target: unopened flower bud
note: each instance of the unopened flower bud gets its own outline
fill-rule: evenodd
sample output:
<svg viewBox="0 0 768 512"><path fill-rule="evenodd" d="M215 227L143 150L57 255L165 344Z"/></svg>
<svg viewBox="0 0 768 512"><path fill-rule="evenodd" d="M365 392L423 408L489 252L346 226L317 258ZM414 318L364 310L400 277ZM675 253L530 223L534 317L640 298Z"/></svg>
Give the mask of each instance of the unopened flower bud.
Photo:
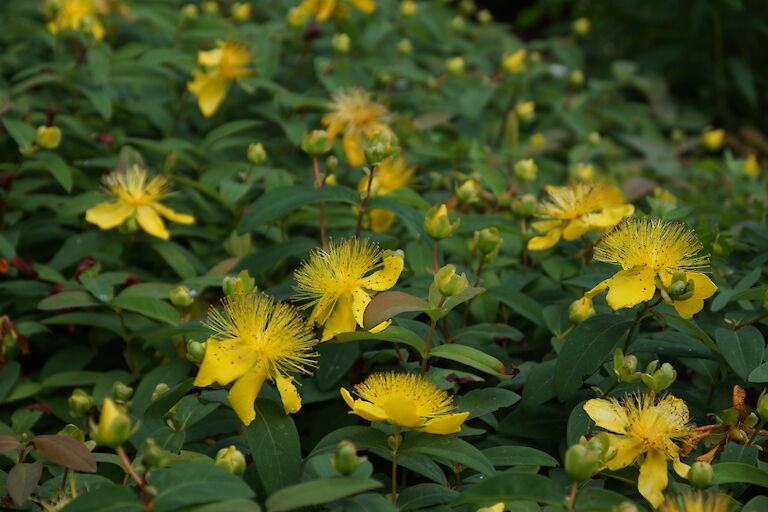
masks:
<svg viewBox="0 0 768 512"><path fill-rule="evenodd" d="M163 394L170 390L169 385L163 382L159 382L155 387L151 395L151 400L154 401L158 399Z"/></svg>
<svg viewBox="0 0 768 512"><path fill-rule="evenodd" d="M190 20L198 18L199 14L199 10L197 4L185 4L181 9L182 17L186 20Z"/></svg>
<svg viewBox="0 0 768 512"><path fill-rule="evenodd" d="M77 426L73 424L68 424L56 433L60 435L66 436L81 442L85 442L85 434L82 429Z"/></svg>
<svg viewBox="0 0 768 512"><path fill-rule="evenodd" d="M640 380L640 374L636 372L638 361L634 355L627 355L625 356L622 349L618 348L614 353L613 362L613 370L619 382L628 383L633 383Z"/></svg>
<svg viewBox="0 0 768 512"><path fill-rule="evenodd" d="M438 240L450 237L456 231L460 225L460 219L456 219L453 223L449 220L447 207L444 203L437 207L433 207L428 210L425 216L424 229L432 238Z"/></svg>
<svg viewBox="0 0 768 512"><path fill-rule="evenodd" d="M146 445L142 457L144 464L151 468L157 468L165 466L167 464L170 452L164 449L152 438L148 438L146 441Z"/></svg>
<svg viewBox="0 0 768 512"><path fill-rule="evenodd" d="M459 294L470 286L465 274L458 275L454 265L448 264L439 269L434 278L434 284L442 296L447 297L453 296Z"/></svg>
<svg viewBox="0 0 768 512"><path fill-rule="evenodd" d="M403 436L399 433L393 433L387 437L387 443L390 449L394 451L398 450L403 441Z"/></svg>
<svg viewBox="0 0 768 512"><path fill-rule="evenodd" d="M267 153L263 144L261 143L251 143L248 147L247 153L247 157L249 161L255 165L259 164L266 160L267 156Z"/></svg>
<svg viewBox="0 0 768 512"><path fill-rule="evenodd" d="M361 464L367 460L367 457L361 457L357 455L357 450L355 444L350 441L341 441L337 446L335 453L331 461L333 466L341 475L346 476L355 472Z"/></svg>
<svg viewBox="0 0 768 512"><path fill-rule="evenodd" d="M569 81L572 86L577 87L581 87L585 81L585 77L584 72L580 69L575 69L570 71L569 76Z"/></svg>
<svg viewBox="0 0 768 512"><path fill-rule="evenodd" d="M240 294L249 292L255 288L255 281L249 274L247 270L243 270L236 276L225 276L222 282L222 288L226 296L227 295Z"/></svg>
<svg viewBox="0 0 768 512"><path fill-rule="evenodd" d="M120 381L115 381L112 387L111 394L117 401L124 402L129 401L134 391L133 388Z"/></svg>
<svg viewBox="0 0 768 512"><path fill-rule="evenodd" d="M186 359L198 365L201 365L205 352L205 348L202 343L192 340L188 340L186 347Z"/></svg>
<svg viewBox="0 0 768 512"><path fill-rule="evenodd" d="M587 139L590 145L596 146L600 144L601 140L601 136L599 132L594 131L589 133Z"/></svg>
<svg viewBox="0 0 768 512"><path fill-rule="evenodd" d="M536 147L540 147L546 144L547 140L544 134L538 132L533 134L530 138L530 142L531 146Z"/></svg>
<svg viewBox="0 0 768 512"><path fill-rule="evenodd" d="M457 199L462 203L476 203L479 199L479 195L480 187L476 181L472 179L468 179L461 184L456 190Z"/></svg>
<svg viewBox="0 0 768 512"><path fill-rule="evenodd" d="M530 55L530 62L534 64L536 64L540 63L542 59L542 54L538 51L532 51Z"/></svg>
<svg viewBox="0 0 768 512"><path fill-rule="evenodd" d="M396 136L391 131L380 131L371 137L363 140L363 149L367 164L371 167L379 166L385 159L396 154L400 151L399 142Z"/></svg>
<svg viewBox="0 0 768 512"><path fill-rule="evenodd" d="M413 51L413 45L410 39L404 38L399 41L396 48L398 52L402 55L410 55Z"/></svg>
<svg viewBox="0 0 768 512"><path fill-rule="evenodd" d="M592 317L595 316L596 312L594 308L592 298L584 296L576 300L571 303L568 310L569 320L575 324L579 324Z"/></svg>
<svg viewBox="0 0 768 512"><path fill-rule="evenodd" d="M351 38L347 34L343 33L337 33L332 36L331 42L334 49L335 50L340 53L348 53L351 45Z"/></svg>
<svg viewBox="0 0 768 512"><path fill-rule="evenodd" d="M450 24L451 28L458 31L463 30L465 26L465 21L463 17L461 16L456 16L451 20Z"/></svg>
<svg viewBox="0 0 768 512"><path fill-rule="evenodd" d="M602 463L599 451L590 448L584 444L577 444L569 447L565 454L565 470L569 477L578 482L586 480L592 477L599 469Z"/></svg>
<svg viewBox="0 0 768 512"><path fill-rule="evenodd" d="M591 27L591 23L589 19L584 17L573 20L572 27L573 34L579 37L584 37L589 34Z"/></svg>
<svg viewBox="0 0 768 512"><path fill-rule="evenodd" d="M518 117L519 118L524 121L529 122L535 119L535 109L536 105L534 101L525 101L517 104L515 108L515 111Z"/></svg>
<svg viewBox="0 0 768 512"><path fill-rule="evenodd" d="M445 61L446 70L451 74L456 76L461 75L465 72L466 66L465 61L463 57L458 56L449 59Z"/></svg>
<svg viewBox="0 0 768 512"><path fill-rule="evenodd" d="M529 217L533 215L538 208L538 202L536 198L533 194L527 193L515 199L511 204L511 208L514 213L522 217Z"/></svg>
<svg viewBox="0 0 768 512"><path fill-rule="evenodd" d="M518 74L524 71L525 67L526 49L520 49L512 53L505 55L502 60L502 66L505 71L510 74Z"/></svg>
<svg viewBox="0 0 768 512"><path fill-rule="evenodd" d="M480 253L484 255L495 255L500 249L504 241L501 237L498 228L494 227L489 227L475 232L474 239L477 248Z"/></svg>
<svg viewBox="0 0 768 512"><path fill-rule="evenodd" d="M677 375L675 370L670 363L664 363L656 370L647 370L639 376L649 390L657 393L666 389L675 381Z"/></svg>
<svg viewBox="0 0 768 512"><path fill-rule="evenodd" d="M246 462L244 454L233 445L228 446L230 447L220 449L215 456L214 465L224 469L235 475L240 475L246 470Z"/></svg>
<svg viewBox="0 0 768 512"><path fill-rule="evenodd" d="M757 402L757 412L763 422L768 422L768 393L766 393L766 390L763 390L759 396Z"/></svg>
<svg viewBox="0 0 768 512"><path fill-rule="evenodd" d="M689 470L687 478L690 484L697 489L703 489L712 485L714 480L714 469L708 462L697 461L692 464Z"/></svg>
<svg viewBox="0 0 768 512"><path fill-rule="evenodd" d="M125 443L132 434L132 420L123 407L117 406L111 398L105 398L102 406L98 424L92 424L92 436L99 444L115 448Z"/></svg>
<svg viewBox="0 0 768 512"><path fill-rule="evenodd" d="M325 130L314 130L304 134L301 143L301 149L310 156L317 158L329 152L332 148L332 142Z"/></svg>
<svg viewBox="0 0 768 512"><path fill-rule="evenodd" d="M477 21L483 24L489 23L493 21L493 16L490 10L486 9L483 9L477 12Z"/></svg>
<svg viewBox="0 0 768 512"><path fill-rule="evenodd" d="M306 11L297 7L292 7L288 12L286 18L286 22L292 27L296 28L300 28L304 26L307 22L309 20L309 16Z"/></svg>
<svg viewBox="0 0 768 512"><path fill-rule="evenodd" d="M633 503L625 501L615 507L611 509L611 512L640 512L640 509Z"/></svg>
<svg viewBox="0 0 768 512"><path fill-rule="evenodd" d="M476 5L474 1L475 0L462 0L459 5L459 7L463 13L468 14L472 14L476 9Z"/></svg>
<svg viewBox="0 0 768 512"><path fill-rule="evenodd" d="M334 155L330 155L326 158L325 167L327 172L330 173L334 172L338 167L338 158ZM332 175L325 179L327 183L332 178L336 179Z"/></svg>
<svg viewBox="0 0 768 512"><path fill-rule="evenodd" d="M219 6L217 2L215 1L208 1L203 3L203 11L207 14L217 14L219 11Z"/></svg>
<svg viewBox="0 0 768 512"><path fill-rule="evenodd" d="M731 426L735 426L738 422L740 418L740 413L737 409L733 408L723 410L721 417L721 423L725 425Z"/></svg>
<svg viewBox="0 0 768 512"><path fill-rule="evenodd" d="M743 171L748 175L752 177L757 177L760 172L760 165L756 155L753 153L746 158L743 164Z"/></svg>
<svg viewBox="0 0 768 512"><path fill-rule="evenodd" d="M251 3L245 2L232 4L231 12L232 18L237 21L247 21L251 17L252 7Z"/></svg>
<svg viewBox="0 0 768 512"><path fill-rule="evenodd" d="M744 425L748 427L753 427L757 424L759 420L759 416L754 413L755 412L750 412L746 417L743 422Z"/></svg>
<svg viewBox="0 0 768 512"><path fill-rule="evenodd" d="M411 17L415 15L418 11L418 4L413 0L404 0L400 5L400 12L402 16L407 17Z"/></svg>
<svg viewBox="0 0 768 512"><path fill-rule="evenodd" d="M54 126L39 126L37 129L36 143L42 148L52 150L57 148L61 141L62 135L61 128Z"/></svg>
<svg viewBox="0 0 768 512"><path fill-rule="evenodd" d="M194 300L191 294L189 289L185 286L179 286L170 292L169 295L170 300L173 305L179 308L186 308L193 304Z"/></svg>
<svg viewBox="0 0 768 512"><path fill-rule="evenodd" d="M578 181L587 182L594 180L594 168L592 164L582 162L578 162L572 166L570 172L572 177Z"/></svg>
<svg viewBox="0 0 768 512"><path fill-rule="evenodd" d="M514 165L514 170L516 178L522 181L532 181L536 179L538 170L538 167L534 160L529 158L530 159L520 160Z"/></svg>
<svg viewBox="0 0 768 512"><path fill-rule="evenodd" d="M74 417L82 417L93 407L93 398L83 388L76 388L68 399L70 415Z"/></svg>
<svg viewBox="0 0 768 512"><path fill-rule="evenodd" d="M703 132L701 137L702 143L705 148L711 151L715 151L719 150L722 146L725 138L725 129L711 129Z"/></svg>

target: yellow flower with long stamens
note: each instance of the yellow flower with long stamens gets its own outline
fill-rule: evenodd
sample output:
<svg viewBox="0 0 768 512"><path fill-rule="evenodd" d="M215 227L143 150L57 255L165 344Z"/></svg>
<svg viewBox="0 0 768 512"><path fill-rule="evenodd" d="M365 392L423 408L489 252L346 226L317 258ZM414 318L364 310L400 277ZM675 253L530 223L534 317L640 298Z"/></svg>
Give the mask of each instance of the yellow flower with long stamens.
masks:
<svg viewBox="0 0 768 512"><path fill-rule="evenodd" d="M245 46L240 43L217 41L217 48L211 50L198 52L198 64L204 67L205 71L193 70L193 80L187 83L188 90L197 97L199 108L205 117L210 117L218 110L226 94L228 86L234 81L253 72L245 66L252 60L252 55Z"/></svg>
<svg viewBox="0 0 768 512"><path fill-rule="evenodd" d="M528 249L537 251L552 248L560 239L571 240L579 238L588 231L601 230L613 227L624 218L634 213L634 205L624 203L623 195L618 188L600 183L579 183L571 186L546 188L549 198L542 205L538 216L547 219L532 223L531 227L544 234L528 240Z"/></svg>
<svg viewBox="0 0 768 512"><path fill-rule="evenodd" d="M103 178L104 187L113 200L98 205L87 210L85 218L89 222L97 225L104 230L115 228L131 218L135 218L141 228L148 233L159 238L166 239L170 237L161 216L173 222L184 224L191 224L196 221L192 215L178 213L159 202L168 192L168 181L165 176L159 175L150 177L145 169L136 164L124 171L111 173Z"/></svg>
<svg viewBox="0 0 768 512"><path fill-rule="evenodd" d="M364 312L372 297L377 292L386 290L395 285L404 267L403 255L382 252L377 245L365 240L350 239L330 243L327 249L319 248L312 252L309 259L295 273L297 298L309 301L303 307L313 307L309 319L319 325L325 325L321 341L326 341L341 333L356 331L357 326L363 327ZM389 321L372 328L370 332L377 332L389 326Z"/></svg>
<svg viewBox="0 0 768 512"><path fill-rule="evenodd" d="M692 283L692 293L682 301L672 296L671 303L682 318L690 318L703 308L704 300L716 293L717 287L703 271L709 266L708 256L699 255L702 247L694 231L679 222L670 222L660 219L627 219L604 237L595 249L594 260L619 264L623 268L612 277L602 282L584 295L590 298L608 289L606 300L613 310L630 307L652 299L658 286L666 290L673 285L673 279L684 276L685 283Z"/></svg>
<svg viewBox="0 0 768 512"><path fill-rule="evenodd" d="M393 191L407 186L415 171L415 167L407 167L405 159L401 156L393 156L384 160L377 168L371 184L371 196L379 196L388 194ZM379 208L369 210L370 228L373 232L382 233L388 230L394 222L395 214L387 210ZM368 177L363 177L358 184L358 190L362 192L367 189L368 181Z"/></svg>
<svg viewBox="0 0 768 512"><path fill-rule="evenodd" d="M231 295L223 300L222 310L212 309L205 324L215 334L206 342L205 355L193 385L203 387L215 383L224 386L235 381L228 394L228 400L243 424L249 425L255 417L254 402L265 380L269 379L274 382L281 397L286 414L297 412L301 406L301 399L289 373L308 373L307 367L314 367L317 354L311 351L316 342L311 327L296 308L286 304L274 302L269 296L255 292Z"/></svg>
<svg viewBox="0 0 768 512"><path fill-rule="evenodd" d="M375 0L303 0L296 10L303 16L314 16L316 20L322 22L332 18L337 19L346 19L351 5L362 11L368 14L373 13L376 8Z"/></svg>
<svg viewBox="0 0 768 512"><path fill-rule="evenodd" d="M729 499L726 495L720 494L713 494L706 498L700 493L688 494L677 496L668 497L660 507L658 512L728 512Z"/></svg>
<svg viewBox="0 0 768 512"><path fill-rule="evenodd" d="M101 4L98 0L55 0L47 3L45 8L53 15L47 26L48 30L53 34L57 34L62 30L81 30L89 32L97 39L102 39L105 34L104 27L99 18L99 14L104 14Z"/></svg>
<svg viewBox="0 0 768 512"><path fill-rule="evenodd" d="M369 421L382 421L395 425L434 434L451 434L460 432L461 426L468 416L470 412L452 413L455 408L451 395L440 389L433 383L425 378L415 374L391 372L387 373L375 373L369 376L361 383L355 385L355 392L359 399L355 400L346 388L341 388L341 395L351 410L349 414L355 414Z"/></svg>
<svg viewBox="0 0 768 512"><path fill-rule="evenodd" d="M689 435L692 430L688 409L684 401L671 395L659 397L651 393L624 396L621 400L613 399L590 399L584 405L584 410L597 425L609 431L610 451L608 455L614 457L607 461L605 467L610 470L616 470L628 466L637 460L641 461L637 487L640 493L656 508L664 501L662 491L668 486L668 461L672 461L674 470L682 477L687 477L689 466L680 461L680 448L674 443Z"/></svg>
<svg viewBox="0 0 768 512"><path fill-rule="evenodd" d="M359 166L365 163L365 156L362 144L362 137L372 137L379 133L393 134L388 125L388 112L385 106L372 100L370 94L359 87L352 87L340 91L332 96L332 101L328 106L331 112L322 118L322 123L327 126L328 134L332 141L338 135L343 133L342 141L346 156L351 166Z"/></svg>

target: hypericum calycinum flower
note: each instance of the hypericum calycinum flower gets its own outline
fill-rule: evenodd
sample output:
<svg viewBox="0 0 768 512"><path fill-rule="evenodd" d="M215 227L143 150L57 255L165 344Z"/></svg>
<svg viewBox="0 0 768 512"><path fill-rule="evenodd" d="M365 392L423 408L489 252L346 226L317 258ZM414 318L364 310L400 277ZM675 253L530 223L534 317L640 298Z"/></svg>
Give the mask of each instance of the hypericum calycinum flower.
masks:
<svg viewBox="0 0 768 512"><path fill-rule="evenodd" d="M89 32L97 39L103 39L105 32L104 28L99 18L99 14L104 14L104 10L100 9L101 3L97 0L51 0L46 3L46 11L50 14L52 19L48 22L47 27L52 34L57 34L62 30L81 30Z"/></svg>
<svg viewBox="0 0 768 512"><path fill-rule="evenodd" d="M158 202L167 194L167 177L159 175L149 177L148 172L137 164L125 171L112 173L102 178L107 193L114 199L110 202L105 202L86 210L86 221L97 225L104 230L119 226L129 219L135 218L141 228L151 235L167 240L170 236L161 217L162 216L173 222L184 224L191 224L195 222L195 218L190 215L178 213Z"/></svg>
<svg viewBox="0 0 768 512"><path fill-rule="evenodd" d="M595 249L594 260L622 265L622 270L584 294L590 298L608 289L606 300L613 310L630 307L652 299L657 288L662 290L662 296L672 304L682 318L690 318L703 308L704 300L716 293L717 287L703 272L709 265L708 256L699 256L702 247L694 231L679 222L669 222L661 219L634 218L625 220L602 239ZM674 293L681 283L684 290Z"/></svg>
<svg viewBox="0 0 768 512"><path fill-rule="evenodd" d="M205 117L210 117L218 110L226 94L227 89L230 83L253 72L245 66L252 60L252 55L244 45L232 42L217 41L217 48L207 51L198 51L198 64L204 67L205 71L193 70L193 80L187 83L187 89L197 97L199 108Z"/></svg>
<svg viewBox="0 0 768 512"><path fill-rule="evenodd" d="M384 105L372 101L369 93L358 87L352 87L340 91L332 96L332 101L328 106L331 112L322 118L322 123L327 126L328 135L332 140L343 133L342 143L350 166L359 166L365 163L365 156L361 141L362 136L370 138L381 132L391 133L388 123L388 111Z"/></svg>
<svg viewBox="0 0 768 512"><path fill-rule="evenodd" d="M659 509L659 512L728 512L729 508L729 499L727 495L721 494L713 494L706 498L700 493L675 496L671 496L666 499Z"/></svg>
<svg viewBox="0 0 768 512"><path fill-rule="evenodd" d="M526 49L520 49L515 52L504 56L502 60L502 66L507 73L512 74L518 74L524 71L525 65Z"/></svg>
<svg viewBox="0 0 768 512"><path fill-rule="evenodd" d="M275 383L281 397L286 414L298 411L302 401L288 372L308 373L307 366L314 366L317 355L312 349L316 342L313 336L312 329L296 308L286 304L276 302L267 295L252 292L230 296L223 299L221 311L212 308L204 325L215 333L206 343L205 354L194 385L202 387L215 383L224 386L236 380L228 395L228 400L243 424L249 425L255 417L254 402L265 380L270 379Z"/></svg>
<svg viewBox="0 0 768 512"><path fill-rule="evenodd" d="M375 0L302 0L302 3L295 9L304 17L314 16L316 20L322 22L332 18L343 19L347 18L350 7L353 6L362 11L368 14L373 13L376 8Z"/></svg>
<svg viewBox="0 0 768 512"><path fill-rule="evenodd" d="M684 401L671 395L660 397L651 393L624 396L621 400L613 399L591 399L585 403L584 410L598 426L613 433L608 434L613 457L606 462L606 469L616 470L630 465L641 457L638 485L638 490L654 507L658 507L663 501L662 491L668 486L668 461L672 461L675 471L682 477L686 478L689 466L680 461L680 448L674 443L689 435L692 429L689 419L689 413Z"/></svg>
<svg viewBox="0 0 768 512"><path fill-rule="evenodd" d="M460 432L462 423L467 419L469 412L451 413L455 408L450 395L425 378L415 374L390 372L370 374L362 383L355 385L355 393L360 399L355 400L347 389L341 388L342 397L351 409L350 414L355 414L369 421L384 421L394 425L435 434L450 434Z"/></svg>
<svg viewBox="0 0 768 512"><path fill-rule="evenodd" d="M401 156L393 156L385 159L376 170L371 183L371 196L377 196L386 195L397 189L407 187L415 171L415 166L407 167L405 159ZM373 232L382 233L388 230L395 220L395 214L387 210L376 208L369 210L370 228ZM362 192L367 189L368 177L363 177L358 184L358 190Z"/></svg>
<svg viewBox="0 0 768 512"><path fill-rule="evenodd" d="M318 248L311 253L309 258L295 273L297 297L308 301L303 307L313 307L309 319L319 325L325 325L321 341L326 341L341 333L356 331L356 325L363 327L363 318L365 310L375 292L387 290L395 285L404 267L404 260L402 254L381 251L377 245L367 240L345 239L340 241L331 241L327 249ZM389 326L389 321L372 328L370 332L377 332Z"/></svg>
<svg viewBox="0 0 768 512"><path fill-rule="evenodd" d="M560 239L573 240L578 238L588 231L605 229L615 226L623 218L632 214L634 210L633 204L625 204L622 193L618 188L600 183L577 183L579 184L563 187L545 187L550 198L542 204L539 216L548 220L539 221L532 224L533 229L546 234L531 239L528 243L528 250L545 250L554 246Z"/></svg>

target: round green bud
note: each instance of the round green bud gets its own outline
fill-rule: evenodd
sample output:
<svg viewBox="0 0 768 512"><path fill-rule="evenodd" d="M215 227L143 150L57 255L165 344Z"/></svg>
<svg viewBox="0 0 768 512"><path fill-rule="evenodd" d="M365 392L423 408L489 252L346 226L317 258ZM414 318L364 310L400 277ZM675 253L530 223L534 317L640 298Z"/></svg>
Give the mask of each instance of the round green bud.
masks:
<svg viewBox="0 0 768 512"><path fill-rule="evenodd" d="M397 51L402 55L410 55L413 51L413 45L410 39L404 38L399 41L396 47Z"/></svg>
<svg viewBox="0 0 768 512"><path fill-rule="evenodd" d="M708 462L697 461L691 465L688 475L688 480L692 486L698 489L703 489L712 485L714 480L714 469Z"/></svg>
<svg viewBox="0 0 768 512"><path fill-rule="evenodd" d="M267 153L265 148L262 143L251 143L248 147L247 153L247 157L249 161L255 165L257 165L261 163L267 159Z"/></svg>
<svg viewBox="0 0 768 512"><path fill-rule="evenodd" d="M592 299L586 296L584 296L576 300L571 303L568 310L569 320L575 324L579 324L596 315L596 312L594 308Z"/></svg>
<svg viewBox="0 0 768 512"><path fill-rule="evenodd" d="M205 348L202 343L192 340L188 340L186 347L186 359L198 365L202 364L203 359L205 354Z"/></svg>
<svg viewBox="0 0 768 512"><path fill-rule="evenodd" d="M165 393L170 390L169 385L163 382L159 382L155 387L151 395L151 400L154 401L158 398Z"/></svg>
<svg viewBox="0 0 768 512"><path fill-rule="evenodd" d="M526 159L524 160L520 160L515 164L514 169L515 174L516 178L522 181L532 181L536 179L537 175L538 169L537 165L533 159Z"/></svg>
<svg viewBox="0 0 768 512"><path fill-rule="evenodd" d="M329 155L326 159L325 167L327 172L330 173L334 172L338 167L338 158L334 155Z"/></svg>
<svg viewBox="0 0 768 512"><path fill-rule="evenodd" d="M40 126L37 128L36 141L40 148L52 150L57 148L60 144L62 136L61 128L54 126Z"/></svg>
<svg viewBox="0 0 768 512"><path fill-rule="evenodd" d="M477 18L478 22L485 24L493 21L493 16L491 12L487 9L481 9L477 14Z"/></svg>
<svg viewBox="0 0 768 512"><path fill-rule="evenodd" d="M115 381L112 387L112 396L117 400L121 402L128 401L131 397L134 391L133 388L120 381Z"/></svg>
<svg viewBox="0 0 768 512"><path fill-rule="evenodd" d="M533 215L538 208L538 202L536 198L533 194L527 193L515 199L511 204L511 208L514 213L522 217L529 217Z"/></svg>
<svg viewBox="0 0 768 512"><path fill-rule="evenodd" d="M450 24L451 28L458 31L463 30L465 26L465 19L461 16L456 16L451 20Z"/></svg>
<svg viewBox="0 0 768 512"><path fill-rule="evenodd" d="M93 398L83 388L75 388L73 391L68 400L70 415L74 417L83 417L93 406Z"/></svg>
<svg viewBox="0 0 768 512"><path fill-rule="evenodd" d="M766 393L766 390L763 390L759 396L757 402L757 412L763 422L768 422L768 393Z"/></svg>
<svg viewBox="0 0 768 512"><path fill-rule="evenodd" d="M459 56L446 60L445 65L447 71L451 74L456 76L461 75L465 72L466 68L466 64L464 58Z"/></svg>
<svg viewBox="0 0 768 512"><path fill-rule="evenodd" d="M314 130L304 134L302 138L301 149L310 156L319 157L329 152L332 148L333 143L325 130Z"/></svg>
<svg viewBox="0 0 768 512"><path fill-rule="evenodd" d="M230 447L220 449L215 456L214 465L224 469L233 474L240 475L246 470L246 462L244 454L233 445L228 446Z"/></svg>
<svg viewBox="0 0 768 512"><path fill-rule="evenodd" d="M584 37L589 34L591 27L591 23L589 19L584 17L582 17L573 21L572 26L572 30L575 36Z"/></svg>
<svg viewBox="0 0 768 512"><path fill-rule="evenodd" d="M365 462L368 458L357 456L357 450L354 443L345 440L340 442L337 446L335 453L331 461L334 468L342 475L346 476L355 472L361 464Z"/></svg>
<svg viewBox="0 0 768 512"><path fill-rule="evenodd" d="M77 426L73 424L66 424L65 427L58 431L58 435L66 436L81 442L85 442L85 434L82 429Z"/></svg>
<svg viewBox="0 0 768 512"><path fill-rule="evenodd" d="M192 305L194 301L194 299L190 291L187 287L183 286L179 286L170 292L169 295L170 300L173 305L179 308L186 308Z"/></svg>
<svg viewBox="0 0 768 512"><path fill-rule="evenodd" d="M199 10L197 5L193 4L187 4L181 7L181 11L182 17L186 20L192 20L198 18L199 14Z"/></svg>
<svg viewBox="0 0 768 512"><path fill-rule="evenodd" d="M418 4L413 0L404 0L400 5L400 12L402 16L407 17L411 17L415 15L418 11Z"/></svg>
<svg viewBox="0 0 768 512"><path fill-rule="evenodd" d="M142 459L145 464L146 465L151 468L158 468L167 465L169 458L169 452L165 450L152 438L148 438L142 455Z"/></svg>
<svg viewBox="0 0 768 512"><path fill-rule="evenodd" d="M590 448L583 444L579 444L569 447L565 454L565 469L570 478L578 482L586 480L592 477L598 470L602 463L599 452Z"/></svg>
<svg viewBox="0 0 768 512"><path fill-rule="evenodd" d="M459 201L464 204L469 203L476 203L479 199L479 195L480 187L476 181L472 179L469 179L464 181L461 185L456 188L456 194Z"/></svg>
<svg viewBox="0 0 768 512"><path fill-rule="evenodd" d="M601 136L599 132L594 131L589 133L587 139L590 145L596 146L600 144L601 140Z"/></svg>
<svg viewBox="0 0 768 512"><path fill-rule="evenodd" d="M523 121L529 122L535 120L535 109L536 105L534 101L524 101L519 103L515 106L515 110L517 117Z"/></svg>
<svg viewBox="0 0 768 512"><path fill-rule="evenodd" d="M332 36L331 42L334 49L335 50L340 53L345 53L349 52L351 44L351 38L347 34L343 33L337 33Z"/></svg>
<svg viewBox="0 0 768 512"><path fill-rule="evenodd" d="M460 225L460 218L452 223L448 216L446 204L442 204L438 207L433 207L428 210L425 216L424 229L432 238L438 240L448 238L457 230Z"/></svg>
<svg viewBox="0 0 768 512"><path fill-rule="evenodd" d="M111 398L106 398L103 402L99 419L98 424L92 425L93 429L92 436L99 444L114 448L123 444L128 440L132 433L132 420L124 408L117 406Z"/></svg>
<svg viewBox="0 0 768 512"><path fill-rule="evenodd" d="M580 87L584 84L585 80L585 76L583 71L579 69L575 69L570 72L569 77L569 81L572 86L576 87Z"/></svg>
<svg viewBox="0 0 768 512"><path fill-rule="evenodd" d="M208 1L204 3L203 4L203 11L207 14L217 14L219 11L219 6L217 2L215 1Z"/></svg>
<svg viewBox="0 0 768 512"><path fill-rule="evenodd" d="M447 297L453 296L459 294L470 286L465 274L458 275L454 265L448 264L439 269L434 278L434 284L442 296Z"/></svg>

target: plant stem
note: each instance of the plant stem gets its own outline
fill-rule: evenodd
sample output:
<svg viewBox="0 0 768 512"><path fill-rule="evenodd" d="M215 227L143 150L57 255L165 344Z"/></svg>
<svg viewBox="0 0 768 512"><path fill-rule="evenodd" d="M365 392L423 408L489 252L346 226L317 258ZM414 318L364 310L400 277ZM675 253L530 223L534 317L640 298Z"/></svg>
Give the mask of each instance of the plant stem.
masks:
<svg viewBox="0 0 768 512"><path fill-rule="evenodd" d="M437 273L439 269L439 240L435 238L433 248L433 268L435 273Z"/></svg>
<svg viewBox="0 0 768 512"><path fill-rule="evenodd" d="M747 326L758 322L767 316L768 316L768 311L766 311L751 320L740 323L735 325L733 330L735 331Z"/></svg>
<svg viewBox="0 0 768 512"><path fill-rule="evenodd" d="M477 287L480 281L480 277L483 270L485 261L485 256L481 255L480 261L475 272L476 274L476 278L472 286Z"/></svg>
<svg viewBox="0 0 768 512"><path fill-rule="evenodd" d="M424 376L428 367L429 354L431 346L432 339L436 328L436 320L432 319L428 333L425 342L425 349L420 371L420 376ZM443 296L438 304L438 309L442 307L446 299Z"/></svg>
<svg viewBox="0 0 768 512"><path fill-rule="evenodd" d="M147 482L145 478L139 476L132 464L130 459L122 446L119 446L116 451L122 462L128 475L130 475L142 492L142 496L145 506L145 510L149 512L152 510L152 505L150 496L146 490Z"/></svg>
<svg viewBox="0 0 768 512"><path fill-rule="evenodd" d="M64 495L66 491L65 491L69 472L69 468L65 467L63 472L62 477L60 488L60 492L63 496Z"/></svg>
<svg viewBox="0 0 768 512"><path fill-rule="evenodd" d="M363 198L360 207L357 222L355 234L355 238L359 239L362 227L362 223L364 215L366 211L367 203L371 193L372 183L377 167L375 166L371 168L367 185L366 194Z"/></svg>
<svg viewBox="0 0 768 512"><path fill-rule="evenodd" d="M568 509L567 507L568 512L571 512L576 509L574 508L576 495L578 490L578 482L574 481L571 487L568 498Z"/></svg>
<svg viewBox="0 0 768 512"><path fill-rule="evenodd" d="M391 457L392 455L391 482L392 480L391 491L391 496L392 504L396 506L397 500L397 461L398 457L399 443L394 449L393 447ZM398 425L395 432L394 437L401 440L401 429Z"/></svg>
<svg viewBox="0 0 768 512"><path fill-rule="evenodd" d="M325 200L321 201L320 200L319 211L320 234L322 247L327 248L327 243L325 229ZM315 181L317 188L322 190L324 187L324 181L320 174L319 163L317 158L313 158L313 166Z"/></svg>

